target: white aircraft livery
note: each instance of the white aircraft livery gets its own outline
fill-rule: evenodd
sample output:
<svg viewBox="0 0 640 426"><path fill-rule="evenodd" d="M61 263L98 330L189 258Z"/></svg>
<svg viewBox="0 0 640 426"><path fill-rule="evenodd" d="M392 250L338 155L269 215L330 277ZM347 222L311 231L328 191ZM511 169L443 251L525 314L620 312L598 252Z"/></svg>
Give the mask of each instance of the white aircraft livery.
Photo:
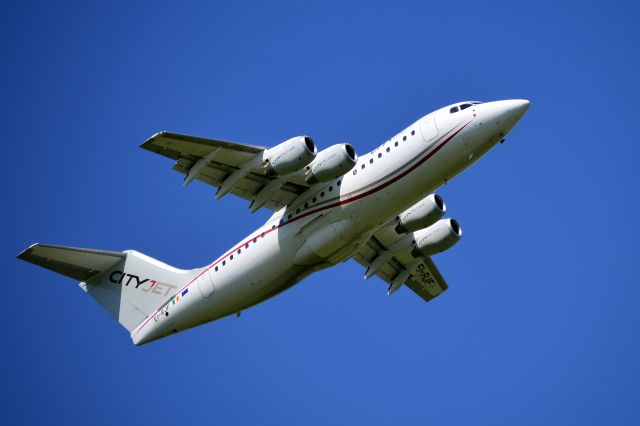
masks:
<svg viewBox="0 0 640 426"><path fill-rule="evenodd" d="M129 331L134 344L139 345L242 311L286 290L312 273L352 258L365 268L365 280L376 275L388 284L388 295L405 286L427 302L441 294L449 287L430 257L450 248L461 238L462 230L456 219L442 218L447 210L443 199L433 191L466 168L502 140L528 110L529 102L525 100L502 100L491 102L462 102L442 108L421 118L368 154L358 156L351 144L337 144L318 152L314 141L308 136L295 137L269 148L166 132L157 133L140 146L145 149L175 160L173 169L183 174L185 186L195 180L217 187L216 198L231 193L249 200L251 213L263 207L275 211L266 223L206 267L188 270L177 269L133 250L120 252L34 244L17 257L80 281L80 286Z"/></svg>

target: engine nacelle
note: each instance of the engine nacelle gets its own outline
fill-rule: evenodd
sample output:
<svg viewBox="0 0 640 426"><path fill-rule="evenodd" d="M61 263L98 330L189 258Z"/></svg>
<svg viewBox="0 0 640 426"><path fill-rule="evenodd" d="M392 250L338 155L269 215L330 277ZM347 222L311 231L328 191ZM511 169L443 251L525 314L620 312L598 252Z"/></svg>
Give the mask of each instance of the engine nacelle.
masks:
<svg viewBox="0 0 640 426"><path fill-rule="evenodd" d="M280 175L286 175L302 169L315 159L317 153L317 149L313 140L307 136L299 136L290 139L274 147L269 149L265 152L263 165L265 175L269 176Z"/></svg>
<svg viewBox="0 0 640 426"><path fill-rule="evenodd" d="M318 153L315 159L310 164L305 167L305 179L308 184L314 184L320 182L325 182L343 175L349 171L355 166L358 157L353 147L349 144L336 144Z"/></svg>
<svg viewBox="0 0 640 426"><path fill-rule="evenodd" d="M412 232L429 227L435 223L443 217L446 211L446 206L441 196L437 194L431 194L408 209L401 213L398 217L398 222L395 229L398 234Z"/></svg>
<svg viewBox="0 0 640 426"><path fill-rule="evenodd" d="M430 256L439 253L448 249L458 242L462 234L462 231L458 223L455 219L442 219L431 226L423 230L414 233L415 245L411 253L413 257Z"/></svg>

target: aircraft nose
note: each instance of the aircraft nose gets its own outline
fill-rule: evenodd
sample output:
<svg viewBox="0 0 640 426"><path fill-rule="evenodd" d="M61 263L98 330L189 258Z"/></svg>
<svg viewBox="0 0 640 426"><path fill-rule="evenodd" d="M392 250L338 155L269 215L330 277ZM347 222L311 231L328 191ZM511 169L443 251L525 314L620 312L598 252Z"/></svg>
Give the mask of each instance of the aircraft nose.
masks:
<svg viewBox="0 0 640 426"><path fill-rule="evenodd" d="M505 106L509 112L510 112L514 115L516 115L518 120L525 114L529 107L530 103L528 100L522 99L516 99L514 100L510 100L504 101L506 105Z"/></svg>
<svg viewBox="0 0 640 426"><path fill-rule="evenodd" d="M510 100L504 100L492 102L491 115L495 121L495 123L501 131L500 133L504 135L512 129L527 111L530 103L528 100L520 99L514 99Z"/></svg>

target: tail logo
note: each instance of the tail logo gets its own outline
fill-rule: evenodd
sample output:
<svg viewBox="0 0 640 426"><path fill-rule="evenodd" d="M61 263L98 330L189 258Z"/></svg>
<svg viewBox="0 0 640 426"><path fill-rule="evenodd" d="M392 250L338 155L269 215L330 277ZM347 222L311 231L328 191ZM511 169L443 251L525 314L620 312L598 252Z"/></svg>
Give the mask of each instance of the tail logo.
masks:
<svg viewBox="0 0 640 426"><path fill-rule="evenodd" d="M129 286L130 284L137 289L143 284L150 283L148 287L140 289L143 291L166 296L177 289L176 286L160 282L148 278L142 279L140 276L116 270L109 275L109 280L114 284L118 284L124 286Z"/></svg>

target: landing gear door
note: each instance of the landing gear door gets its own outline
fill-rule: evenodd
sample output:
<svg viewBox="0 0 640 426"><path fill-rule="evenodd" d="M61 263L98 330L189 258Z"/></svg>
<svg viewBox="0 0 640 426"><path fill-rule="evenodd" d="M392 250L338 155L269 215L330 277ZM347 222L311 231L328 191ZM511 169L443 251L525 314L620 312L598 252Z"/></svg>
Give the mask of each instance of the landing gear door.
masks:
<svg viewBox="0 0 640 426"><path fill-rule="evenodd" d="M423 140L426 146L430 146L438 135L439 133L435 120L435 113L433 113L420 120L420 129L422 134Z"/></svg>
<svg viewBox="0 0 640 426"><path fill-rule="evenodd" d="M212 298L211 296L215 293L215 287L211 278L210 271L205 271L197 280L197 285L199 289L201 294L203 297L205 302L209 302Z"/></svg>

